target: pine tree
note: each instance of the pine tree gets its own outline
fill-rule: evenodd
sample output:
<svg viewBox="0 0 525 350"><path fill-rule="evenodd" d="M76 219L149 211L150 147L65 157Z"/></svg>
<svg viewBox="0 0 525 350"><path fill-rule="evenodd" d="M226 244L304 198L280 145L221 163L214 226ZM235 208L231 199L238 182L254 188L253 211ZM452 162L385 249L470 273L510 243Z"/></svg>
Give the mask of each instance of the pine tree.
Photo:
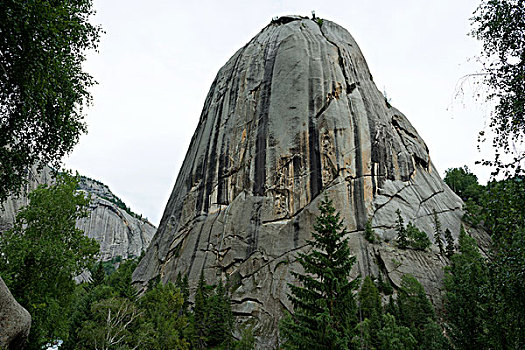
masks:
<svg viewBox="0 0 525 350"><path fill-rule="evenodd" d="M486 302L484 290L488 282L488 271L487 266L479 251L475 241L472 237L468 236L462 226L459 238L459 252L452 256L450 266L446 267L444 282L445 287L444 306L449 336L457 349L480 349L486 347L485 334L486 326L485 321L490 318L486 311Z"/></svg>
<svg viewBox="0 0 525 350"><path fill-rule="evenodd" d="M362 348L370 349L379 347L378 337L377 334L381 328L382 306L379 291L370 276L366 276L358 294L359 308L359 318L362 323L366 321L366 327L360 326L362 328L366 328L367 335L366 339L358 339L357 344ZM356 337L361 338L360 333ZM366 343L362 341L366 340Z"/></svg>
<svg viewBox="0 0 525 350"><path fill-rule="evenodd" d="M398 319L401 325L409 328L411 333L417 341L418 347L423 349L436 348L436 344L447 343L443 337L440 332L435 332L437 325L437 319L433 308L427 296L423 287L416 278L407 274L402 276L400 289L399 290L397 301Z"/></svg>
<svg viewBox="0 0 525 350"><path fill-rule="evenodd" d="M204 277L203 272L201 272L197 289L195 296L195 301L193 313L193 317L194 333L192 342L195 349L205 349L207 344L207 329L206 324L207 326L208 296L209 296L206 283Z"/></svg>
<svg viewBox="0 0 525 350"><path fill-rule="evenodd" d="M404 225L404 221L401 215L401 212L398 208L396 211L397 216L396 225L397 238L398 246L403 249L404 249L408 248L409 242L408 243L407 231Z"/></svg>
<svg viewBox="0 0 525 350"><path fill-rule="evenodd" d="M426 233L420 230L411 222L409 222L406 228L406 232L408 239L408 245L414 249L419 250L425 250L430 247L431 243Z"/></svg>
<svg viewBox="0 0 525 350"><path fill-rule="evenodd" d="M394 316L386 312L382 317L383 328L378 333L378 341L381 345L377 349L386 350L413 350L417 349L417 342L411 333L409 328L398 324Z"/></svg>
<svg viewBox="0 0 525 350"><path fill-rule="evenodd" d="M446 255L449 259L453 256L455 249L454 239L453 239L451 231L447 228L445 231L446 251ZM462 231L464 234L464 229L462 225L461 227L460 231L460 235Z"/></svg>
<svg viewBox="0 0 525 350"><path fill-rule="evenodd" d="M299 281L300 285L289 285L291 290L289 297L294 307L294 314L284 320L281 325L281 331L287 341L285 346L294 349L351 349L352 331L357 323L356 316L356 306L353 294L359 283L358 278L349 282L349 275L356 258L350 255L348 239L343 238L347 233L339 214L335 210L331 201L325 198L318 207L321 213L317 218L314 226L315 232L312 232L313 239L308 241L312 248L311 252L299 254L298 261L304 269L304 274L292 272L293 276Z"/></svg>
<svg viewBox="0 0 525 350"><path fill-rule="evenodd" d="M214 293L210 298L208 303L207 332L208 347L213 347L220 346L224 348L230 348L232 342L233 320L233 316L231 308L231 302L226 289L220 280L215 289Z"/></svg>
<svg viewBox="0 0 525 350"><path fill-rule="evenodd" d="M439 220L436 210L433 210L434 232L434 241L436 245L438 245L441 256L442 255L446 254L445 253L444 245L442 237L443 232L441 223Z"/></svg>
<svg viewBox="0 0 525 350"><path fill-rule="evenodd" d="M365 226L365 232L364 230L365 238L366 240L371 243L375 243L376 239L376 235L374 229L373 231L372 222L370 218L366 223Z"/></svg>
<svg viewBox="0 0 525 350"><path fill-rule="evenodd" d="M177 275L175 284L180 290L183 297L184 304L183 305L183 309L186 314L189 310L189 287L188 276L186 273L183 278L181 273L180 271Z"/></svg>

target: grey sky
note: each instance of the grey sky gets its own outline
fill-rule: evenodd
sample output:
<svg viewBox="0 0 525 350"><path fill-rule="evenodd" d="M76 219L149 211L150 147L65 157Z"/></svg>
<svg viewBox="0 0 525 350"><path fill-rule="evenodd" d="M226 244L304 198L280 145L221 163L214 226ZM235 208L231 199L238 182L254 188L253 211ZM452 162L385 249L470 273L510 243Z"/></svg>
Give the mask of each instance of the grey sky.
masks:
<svg viewBox="0 0 525 350"><path fill-rule="evenodd" d="M66 161L66 166L105 183L135 211L148 217L154 224L158 224L195 128L208 90L219 68L241 47L245 44L276 16L288 14L310 15L313 9L318 17L329 19L343 26L354 36L366 58L378 88L385 91L392 104L405 114L426 142L432 159L441 174L448 168L466 164L477 173L482 172L473 162L481 157L476 149L477 134L484 126L487 113L482 106L474 104L469 94L462 100L454 100L454 91L460 77L478 69L474 59L481 45L466 35L470 31L469 19L477 4L474 0L446 0L436 1L414 0L278 1L175 1L95 0L97 15L94 21L101 24L106 32L101 41L99 54L89 54L85 67L100 84L93 89L94 105L87 110L88 134L82 137L74 152ZM485 170L482 180L488 178Z"/></svg>

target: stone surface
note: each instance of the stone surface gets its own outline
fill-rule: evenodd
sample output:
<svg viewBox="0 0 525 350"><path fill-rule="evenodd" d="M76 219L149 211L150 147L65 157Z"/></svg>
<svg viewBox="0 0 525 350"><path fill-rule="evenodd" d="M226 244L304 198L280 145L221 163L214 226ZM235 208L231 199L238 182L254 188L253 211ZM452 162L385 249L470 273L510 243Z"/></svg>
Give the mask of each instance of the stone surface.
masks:
<svg viewBox="0 0 525 350"><path fill-rule="evenodd" d="M77 222L77 227L83 230L87 236L94 238L100 243L100 260L106 261L118 256L124 258L137 257L147 248L155 232L156 228L147 220L125 209L125 205L111 192L107 186L98 181L82 177L79 186L81 190L91 194L92 200L90 207L90 216ZM25 194L17 198L9 198L0 209L0 232L12 226L17 212L24 206L28 204L28 199ZM38 172L34 169L30 172L30 181L24 193L28 193L41 184L50 184L54 181L51 169L47 167ZM120 207L115 203L121 203Z"/></svg>
<svg viewBox="0 0 525 350"><path fill-rule="evenodd" d="M444 184L432 163L427 146L403 114L389 104L375 85L362 53L351 35L337 24L324 20L321 25L307 18L288 16L273 21L233 56L219 72L209 91L199 122L157 232L147 252L134 273L133 280L139 287L160 274L162 281L174 281L178 272L189 274L190 284L194 289L202 270L209 283L228 278L233 287L233 310L240 320L256 319L255 332L259 348L273 348L278 340L277 326L283 310L292 308L287 298L288 283L294 282L289 270L300 268L294 260L297 252L306 248L319 203L325 195L333 199L349 231L350 245L358 260L352 275L377 275L381 270L397 287L403 273L411 273L419 279L435 303L439 303L442 273L445 260L434 245L430 251L398 250L391 242L395 236L396 209L400 209L405 222L411 221L431 237L433 230L432 212L436 211L444 229L449 228L457 239L462 215L462 201ZM363 237L365 222L370 219L382 243L370 245Z"/></svg>
<svg viewBox="0 0 525 350"><path fill-rule="evenodd" d="M31 322L31 317L28 311L19 304L14 298L1 277L0 278L0 349L22 349L27 339L30 330Z"/></svg>

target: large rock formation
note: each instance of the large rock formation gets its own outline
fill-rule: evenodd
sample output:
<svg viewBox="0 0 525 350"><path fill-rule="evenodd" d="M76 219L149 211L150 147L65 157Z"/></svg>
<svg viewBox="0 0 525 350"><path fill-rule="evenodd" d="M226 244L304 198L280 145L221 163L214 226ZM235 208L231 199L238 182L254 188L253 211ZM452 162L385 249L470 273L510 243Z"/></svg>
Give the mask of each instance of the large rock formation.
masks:
<svg viewBox="0 0 525 350"><path fill-rule="evenodd" d="M148 246L155 232L156 228L146 219L130 211L122 201L111 192L107 186L98 181L81 176L79 186L81 190L91 194L92 200L89 209L90 213L89 217L77 221L77 227L83 230L88 237L95 238L100 244L100 260L106 261L116 257L126 258L138 257ZM15 198L9 198L0 208L0 232L11 227L18 211L29 202L26 194ZM24 192L27 194L41 184L50 184L54 182L52 169L46 167L41 171L32 170L29 175L29 182Z"/></svg>
<svg viewBox="0 0 525 350"><path fill-rule="evenodd" d="M29 334L31 323L31 317L28 311L19 304L14 298L1 277L0 278L0 349L22 349L26 341Z"/></svg>
<svg viewBox="0 0 525 350"><path fill-rule="evenodd" d="M351 35L343 28L327 20L321 23L301 17L287 16L272 22L233 56L219 72L209 92L197 127L156 235L134 274L134 282L139 285L159 275L163 281L174 281L178 272L189 274L190 283L194 288L202 270L209 283L228 278L233 287L233 311L238 316L257 319L256 333L260 348L271 348L277 340L277 325L284 309L290 309L287 282L294 282L289 270L297 269L296 253L306 247L320 199L327 196L333 199L348 228L351 247L358 260L352 274L387 276L396 287L403 273L411 273L420 280L431 297L438 303L445 258L439 255L435 246L430 252L397 249L393 243L396 210L400 209L405 222L410 221L431 236L433 229L433 210L437 212L444 229L448 228L457 236L460 226L462 202L444 183L432 164L427 146L403 114L388 103L375 85L362 53ZM377 244L369 244L361 234L368 218L382 241Z"/></svg>

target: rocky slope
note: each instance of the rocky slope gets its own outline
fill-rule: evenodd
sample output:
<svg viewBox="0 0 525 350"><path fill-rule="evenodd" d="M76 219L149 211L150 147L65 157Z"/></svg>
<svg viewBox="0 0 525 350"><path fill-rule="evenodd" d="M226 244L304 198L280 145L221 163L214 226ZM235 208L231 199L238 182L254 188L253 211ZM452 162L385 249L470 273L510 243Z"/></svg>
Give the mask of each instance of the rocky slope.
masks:
<svg viewBox="0 0 525 350"><path fill-rule="evenodd" d="M148 246L154 234L156 229L149 221L131 212L120 199L113 194L107 186L98 181L82 177L79 186L81 190L91 194L92 200L90 207L90 216L77 222L77 226L85 232L87 236L94 238L100 243L100 260L106 261L116 257L128 258L139 256ZM28 204L28 197L23 195L18 198L9 198L0 209L0 231L9 228L14 221L16 214L21 207ZM30 182L25 190L26 194L41 184L50 184L54 181L51 169L45 167L42 172L37 172L33 169L30 173Z"/></svg>
<svg viewBox="0 0 525 350"><path fill-rule="evenodd" d="M433 229L432 212L436 211L444 229L450 229L457 238L462 216L462 201L444 184L432 163L427 146L403 114L388 103L376 86L361 51L352 37L345 29L327 20L320 24L307 18L287 16L274 21L235 54L219 72L209 91L199 122L156 235L133 276L135 284L142 285L159 274L163 281L174 281L178 272L188 273L193 289L202 271L209 283L228 278L233 287L233 311L240 319L257 321L255 331L259 348L271 348L276 344L278 323L284 309L292 309L287 297L287 283L294 281L289 271L299 268L295 258L297 252L306 249L320 200L325 196L332 198L348 228L351 247L358 259L352 275L377 275L381 272L397 287L403 273L411 273L420 280L435 303L439 303L442 269L446 262L435 246L428 252L397 249L393 243L396 210L400 209L405 222L411 221L431 237ZM382 241L371 245L363 238L363 228L369 218Z"/></svg>

